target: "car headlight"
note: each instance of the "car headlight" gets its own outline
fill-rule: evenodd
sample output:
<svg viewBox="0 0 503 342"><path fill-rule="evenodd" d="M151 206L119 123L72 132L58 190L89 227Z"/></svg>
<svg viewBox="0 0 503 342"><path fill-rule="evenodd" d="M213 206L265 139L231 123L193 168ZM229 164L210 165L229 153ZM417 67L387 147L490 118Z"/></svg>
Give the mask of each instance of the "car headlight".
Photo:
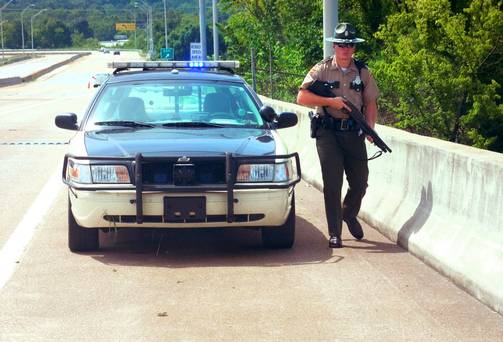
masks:
<svg viewBox="0 0 503 342"><path fill-rule="evenodd" d="M292 168L290 159L288 161L280 163L272 164L273 163L265 164L243 164L239 166L236 179L236 182L285 182L291 179L293 175Z"/></svg>
<svg viewBox="0 0 503 342"><path fill-rule="evenodd" d="M126 166L122 165L91 165L78 162L69 158L67 168L67 180L72 182L84 184L100 183L111 184L119 184L130 183L129 173Z"/></svg>
<svg viewBox="0 0 503 342"><path fill-rule="evenodd" d="M80 164L69 158L67 166L67 180L76 183L91 184L92 182L91 178L90 165L86 164Z"/></svg>
<svg viewBox="0 0 503 342"><path fill-rule="evenodd" d="M94 183L130 183L130 179L128 171L125 165L91 165L91 169L92 179Z"/></svg>

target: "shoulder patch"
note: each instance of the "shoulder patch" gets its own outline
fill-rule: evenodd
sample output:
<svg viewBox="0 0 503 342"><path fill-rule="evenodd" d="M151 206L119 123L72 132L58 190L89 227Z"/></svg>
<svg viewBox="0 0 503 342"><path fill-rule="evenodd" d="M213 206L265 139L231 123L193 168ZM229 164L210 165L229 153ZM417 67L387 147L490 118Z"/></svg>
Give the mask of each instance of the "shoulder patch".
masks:
<svg viewBox="0 0 503 342"><path fill-rule="evenodd" d="M326 64L327 62L331 62L333 60L333 56L329 56L331 57L328 57L319 62L318 65L322 64Z"/></svg>

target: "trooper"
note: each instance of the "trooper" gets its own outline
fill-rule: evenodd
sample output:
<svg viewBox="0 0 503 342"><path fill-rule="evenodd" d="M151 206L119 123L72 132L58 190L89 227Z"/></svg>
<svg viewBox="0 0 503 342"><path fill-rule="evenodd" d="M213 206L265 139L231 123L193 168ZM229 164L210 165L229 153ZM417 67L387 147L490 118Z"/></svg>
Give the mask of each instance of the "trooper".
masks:
<svg viewBox="0 0 503 342"><path fill-rule="evenodd" d="M357 45L365 40L356 37L356 29L349 23L340 23L335 27L334 37L326 39L333 43L334 55L321 61L312 68L306 76L300 87L297 98L297 104L316 107L316 112L320 119L315 135L317 150L320 161L324 186L324 199L329 235L329 248L342 248L341 233L344 219L352 236L358 240L362 239L364 235L361 224L356 220L367 186L368 174L367 153L365 143L365 137L356 122L351 119L347 112L351 111L345 100L351 101L357 108L361 108L366 120L370 127L374 128L377 117L377 99L379 95L379 90L373 77L365 64L353 58ZM320 97L307 89L316 80L327 82L335 85L332 90L334 97ZM341 194L344 172L348 182L348 190L341 204ZM366 137L371 143L372 137Z"/></svg>

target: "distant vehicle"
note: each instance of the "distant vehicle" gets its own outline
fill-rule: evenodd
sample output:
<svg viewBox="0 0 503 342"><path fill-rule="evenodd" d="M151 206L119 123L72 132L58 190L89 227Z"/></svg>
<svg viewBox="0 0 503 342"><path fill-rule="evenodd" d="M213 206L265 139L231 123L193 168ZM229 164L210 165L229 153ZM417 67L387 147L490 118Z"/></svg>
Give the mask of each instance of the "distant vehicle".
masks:
<svg viewBox="0 0 503 342"><path fill-rule="evenodd" d="M295 204L294 187L301 177L298 153L289 154L277 131L297 124L297 114L289 112L276 114L273 108L263 105L259 97L247 83L232 70L239 65L234 61L203 62L167 61L149 61L145 62L113 62L114 71L96 94L79 125L76 114L68 113L56 116L55 122L58 127L76 131L63 162L63 181L68 187L68 245L71 251L95 250L99 248L98 230L106 232L114 229L207 228L224 227L228 229L244 228L261 229L263 246L270 248L291 248L295 237Z"/></svg>
<svg viewBox="0 0 503 342"><path fill-rule="evenodd" d="M110 50L106 48L105 47L102 51L102 52L108 54L106 53L110 53Z"/></svg>
<svg viewBox="0 0 503 342"><path fill-rule="evenodd" d="M120 51L117 50L112 53L115 55L120 55Z"/></svg>
<svg viewBox="0 0 503 342"><path fill-rule="evenodd" d="M110 76L110 74L108 73L100 73L92 75L88 82L88 88L96 88L102 85Z"/></svg>

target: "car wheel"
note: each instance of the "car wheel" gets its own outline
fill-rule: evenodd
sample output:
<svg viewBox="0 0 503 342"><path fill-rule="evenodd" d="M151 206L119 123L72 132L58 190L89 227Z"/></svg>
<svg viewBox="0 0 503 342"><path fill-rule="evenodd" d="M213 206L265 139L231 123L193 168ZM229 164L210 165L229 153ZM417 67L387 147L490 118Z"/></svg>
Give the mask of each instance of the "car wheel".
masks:
<svg viewBox="0 0 503 342"><path fill-rule="evenodd" d="M68 201L68 244L69 248L72 252L97 250L99 247L99 230L90 228L90 229L79 226L76 221L71 210L71 204L69 199Z"/></svg>
<svg viewBox="0 0 503 342"><path fill-rule="evenodd" d="M269 248L290 248L293 246L295 238L295 194L293 194L292 197L291 209L288 217L284 224L278 227L266 227L262 228L262 243L264 247Z"/></svg>

